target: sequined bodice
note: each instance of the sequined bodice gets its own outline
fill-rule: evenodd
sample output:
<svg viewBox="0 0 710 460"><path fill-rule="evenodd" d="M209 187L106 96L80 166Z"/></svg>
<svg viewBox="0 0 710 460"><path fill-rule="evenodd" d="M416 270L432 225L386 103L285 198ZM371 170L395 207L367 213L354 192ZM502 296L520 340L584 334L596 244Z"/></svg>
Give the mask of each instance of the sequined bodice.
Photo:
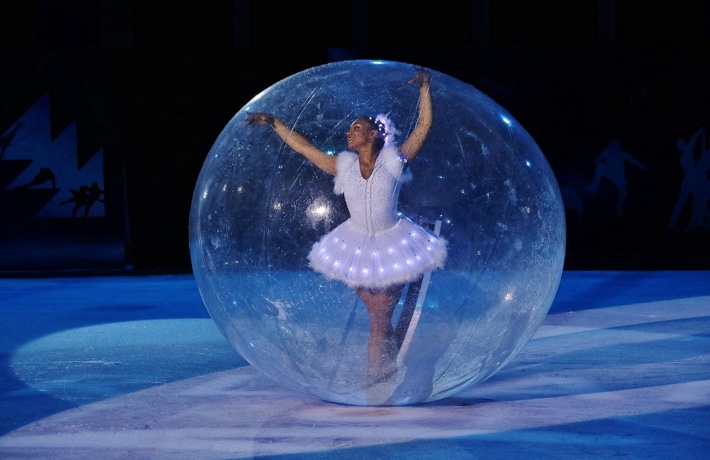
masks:
<svg viewBox="0 0 710 460"><path fill-rule="evenodd" d="M363 179L357 157L348 159L348 165L340 164L348 169L344 171L338 171L338 175L342 174L342 189L350 215L350 224L354 229L363 233L374 234L390 228L397 222L397 203L401 186L400 179L403 163L395 151L383 151L378 157L373 171L368 179Z"/></svg>

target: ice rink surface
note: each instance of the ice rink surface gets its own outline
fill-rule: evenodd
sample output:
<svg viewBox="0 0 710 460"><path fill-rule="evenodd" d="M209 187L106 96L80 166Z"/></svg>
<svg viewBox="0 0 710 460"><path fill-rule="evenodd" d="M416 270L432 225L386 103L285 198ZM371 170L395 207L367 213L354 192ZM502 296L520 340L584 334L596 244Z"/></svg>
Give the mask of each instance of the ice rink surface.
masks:
<svg viewBox="0 0 710 460"><path fill-rule="evenodd" d="M366 407L337 405L294 392L260 374L236 353L209 318L192 275L17 277L0 278L0 311L2 315L0 393L0 459L101 459L364 458L448 459L577 459L590 458L705 459L710 451L710 271L637 272L599 271L566 271L556 298L539 332L509 364L491 378L452 397L429 404L399 407Z"/></svg>

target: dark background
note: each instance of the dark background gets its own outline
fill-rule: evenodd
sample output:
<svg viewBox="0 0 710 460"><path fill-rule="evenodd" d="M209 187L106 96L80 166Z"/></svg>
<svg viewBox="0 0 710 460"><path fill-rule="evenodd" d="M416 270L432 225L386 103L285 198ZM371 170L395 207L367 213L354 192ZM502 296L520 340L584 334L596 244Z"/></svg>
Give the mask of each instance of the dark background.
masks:
<svg viewBox="0 0 710 460"><path fill-rule="evenodd" d="M146 2L134 0L34 0L7 4L0 21L0 133L4 133L39 96L50 91L53 129L57 134L72 121L77 122L79 158L102 148L105 156L106 199L121 203L107 209L106 224L120 227L126 256L119 266L139 270L189 270L188 217L194 183L211 145L234 114L257 93L276 82L306 68L341 59L389 59L430 67L472 84L510 111L535 139L547 157L563 190L568 214L567 269L710 269L710 222L688 229L690 206L683 207L678 229L667 228L684 177L677 142L710 127L710 4L704 1L586 0L564 1L487 0L435 2L303 1L212 0L197 2ZM625 179L629 189L622 216L615 213L616 191L608 180L592 195L586 190L594 175L595 159L604 149L613 138L646 169L627 165ZM74 262L63 268L85 268Z"/></svg>

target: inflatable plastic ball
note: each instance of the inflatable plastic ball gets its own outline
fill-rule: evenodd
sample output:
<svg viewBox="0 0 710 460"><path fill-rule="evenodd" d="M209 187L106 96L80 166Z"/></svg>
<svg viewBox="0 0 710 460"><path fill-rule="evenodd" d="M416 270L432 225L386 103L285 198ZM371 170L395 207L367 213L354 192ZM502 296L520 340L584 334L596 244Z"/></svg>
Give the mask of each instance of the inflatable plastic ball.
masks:
<svg viewBox="0 0 710 460"><path fill-rule="evenodd" d="M565 250L565 217L558 186L547 160L533 139L511 114L473 86L442 73L399 62L358 60L338 62L311 68L281 80L253 98L229 121L209 152L197 180L190 215L190 249L194 275L207 310L227 340L255 368L281 384L331 402L358 405L404 405L439 400L489 378L509 362L535 333L553 301L562 273ZM370 180L365 173L367 159L350 150L357 123L375 137L378 132L365 116L389 120L392 152L380 154ZM430 98L432 121L415 159L406 159L402 149L422 120L423 94ZM292 147L293 136L301 136L330 165L351 159L333 175ZM397 227L367 229L368 213L388 198L394 204L383 218ZM362 180L362 193L349 198L337 187L346 167L354 184ZM317 251L339 273L360 272L361 278L346 279L314 263ZM376 283L392 269L407 272L396 284ZM439 261L410 270L432 249L438 252ZM385 195L369 191L372 181L386 181ZM390 298L388 305L375 307L371 299ZM289 127L288 137L279 136L279 123Z"/></svg>

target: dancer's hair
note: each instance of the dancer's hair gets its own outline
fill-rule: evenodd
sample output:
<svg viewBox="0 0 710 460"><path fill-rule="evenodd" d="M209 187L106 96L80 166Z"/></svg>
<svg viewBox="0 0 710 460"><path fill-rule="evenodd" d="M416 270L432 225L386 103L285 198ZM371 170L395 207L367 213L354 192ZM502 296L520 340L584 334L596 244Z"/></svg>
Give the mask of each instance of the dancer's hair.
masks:
<svg viewBox="0 0 710 460"><path fill-rule="evenodd" d="M379 153L385 146L396 146L394 138L398 132L395 127L393 122L384 114L380 114L375 117L369 116L365 117L374 129L378 130L378 134L374 142L376 148Z"/></svg>

